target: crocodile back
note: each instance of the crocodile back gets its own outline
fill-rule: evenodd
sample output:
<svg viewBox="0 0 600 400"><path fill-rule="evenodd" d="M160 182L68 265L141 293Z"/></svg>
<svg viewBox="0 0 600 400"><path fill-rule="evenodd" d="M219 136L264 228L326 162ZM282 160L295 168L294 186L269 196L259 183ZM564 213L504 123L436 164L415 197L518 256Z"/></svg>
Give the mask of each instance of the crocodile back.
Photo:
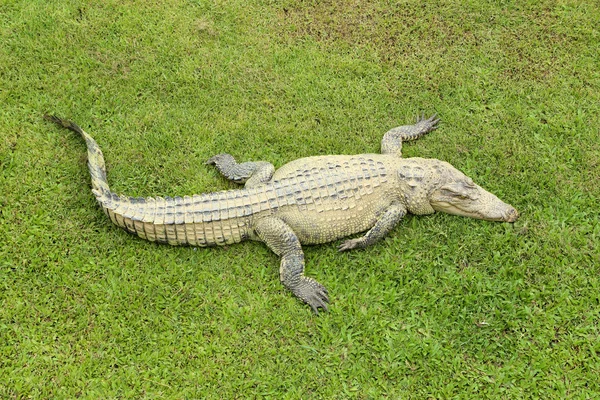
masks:
<svg viewBox="0 0 600 400"><path fill-rule="evenodd" d="M303 244L314 244L327 242L368 229L374 225L380 212L388 207L393 200L389 187L391 180L387 167L394 158L390 156L375 154L362 154L349 156L323 156L303 158L288 163L275 172L271 183L283 204L277 209L277 215L290 225Z"/></svg>

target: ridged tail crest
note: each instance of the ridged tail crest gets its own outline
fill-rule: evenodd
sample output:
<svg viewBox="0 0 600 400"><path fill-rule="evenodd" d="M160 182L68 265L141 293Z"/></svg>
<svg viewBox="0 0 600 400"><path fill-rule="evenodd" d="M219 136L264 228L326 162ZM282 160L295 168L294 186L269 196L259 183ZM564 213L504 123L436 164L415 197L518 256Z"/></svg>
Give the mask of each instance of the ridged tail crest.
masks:
<svg viewBox="0 0 600 400"><path fill-rule="evenodd" d="M246 190L236 190L181 197L137 197L120 196L110 191L106 176L106 170L103 154L95 140L75 123L55 116L43 115L46 119L80 134L86 142L89 169L92 183L92 191L103 210L114 224L144 239L176 245L188 244L198 246L224 245L243 241L248 235L249 218L252 214L261 210L263 205L267 207L267 197L259 204L258 197L250 195Z"/></svg>
<svg viewBox="0 0 600 400"><path fill-rule="evenodd" d="M53 115L44 115L45 119L80 134L86 143L87 149L88 166L91 176L92 190L97 198L108 195L110 191L107 181L105 163L103 154L96 141L80 127L72 121L66 120Z"/></svg>

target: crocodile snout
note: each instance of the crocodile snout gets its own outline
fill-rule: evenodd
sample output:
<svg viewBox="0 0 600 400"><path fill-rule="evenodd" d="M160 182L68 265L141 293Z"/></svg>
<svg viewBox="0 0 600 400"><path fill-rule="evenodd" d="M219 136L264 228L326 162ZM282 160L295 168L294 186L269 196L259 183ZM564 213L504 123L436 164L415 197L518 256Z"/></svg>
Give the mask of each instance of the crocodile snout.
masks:
<svg viewBox="0 0 600 400"><path fill-rule="evenodd" d="M510 222L511 223L516 221L519 217L519 215L516 209L511 207L505 214L505 218L504 218L506 222Z"/></svg>

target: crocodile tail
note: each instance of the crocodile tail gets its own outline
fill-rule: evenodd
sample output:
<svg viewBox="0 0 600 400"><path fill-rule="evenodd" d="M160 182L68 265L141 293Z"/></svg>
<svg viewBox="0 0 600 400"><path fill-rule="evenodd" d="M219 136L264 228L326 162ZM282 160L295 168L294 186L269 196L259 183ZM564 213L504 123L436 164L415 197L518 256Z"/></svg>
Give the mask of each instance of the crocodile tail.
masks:
<svg viewBox="0 0 600 400"><path fill-rule="evenodd" d="M88 167L91 175L92 191L97 198L110 195L110 191L106 176L106 171L104 158L102 152L97 143L91 136L81 129L78 125L71 121L63 119L53 115L44 115L44 118L61 126L69 129L81 135L86 142L88 159Z"/></svg>

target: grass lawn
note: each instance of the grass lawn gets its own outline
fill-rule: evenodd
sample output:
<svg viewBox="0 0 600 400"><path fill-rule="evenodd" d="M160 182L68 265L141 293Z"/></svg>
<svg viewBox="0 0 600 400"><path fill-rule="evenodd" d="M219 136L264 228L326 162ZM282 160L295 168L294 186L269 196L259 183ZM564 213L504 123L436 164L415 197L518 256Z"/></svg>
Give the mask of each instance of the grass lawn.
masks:
<svg viewBox="0 0 600 400"><path fill-rule="evenodd" d="M600 10L595 1L376 1L162 0L154 1L2 0L0 12L0 398L208 398L339 399L416 398L597 398L600 394L600 119ZM389 128L409 122L421 111L441 115L441 128L404 148L403 155L445 159L520 211L521 219L512 226L445 215L409 216L381 243L362 251L337 253L337 243L305 248L308 274L329 288L330 312L316 316L280 285L277 258L261 243L250 242L224 248L199 249L152 244L114 227L98 207L91 191L83 140L41 119L49 112L74 120L95 137L105 153L112 190L134 196L181 195L235 188L203 161L224 151L244 160L267 160L278 166L303 156L378 152L381 136Z"/></svg>

